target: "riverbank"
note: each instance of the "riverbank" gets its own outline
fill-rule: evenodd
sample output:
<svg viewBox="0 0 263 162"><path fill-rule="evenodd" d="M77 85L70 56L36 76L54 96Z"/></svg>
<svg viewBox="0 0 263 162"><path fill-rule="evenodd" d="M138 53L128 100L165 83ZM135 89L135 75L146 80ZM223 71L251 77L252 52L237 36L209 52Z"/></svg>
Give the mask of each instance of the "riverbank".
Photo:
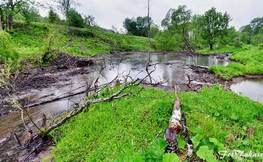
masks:
<svg viewBox="0 0 263 162"><path fill-rule="evenodd" d="M52 61L50 66L45 67L41 67L30 69L21 73L21 79L23 75L27 75L27 78L30 78L23 81L22 85L18 86L18 91L21 96L27 100L24 101L28 104L36 102L45 99L45 97L55 97L51 94L47 95L47 93L43 99L40 95L39 97L31 99L26 98L29 96L34 96L34 94L40 93L46 89L54 87L56 89L61 89L66 86L74 84L74 78L78 80L81 76L91 74L95 72L90 66L95 65L101 68L103 67L102 61L106 59L109 56L111 56L111 54L87 58L70 55L64 53L60 53L56 59ZM189 76L188 80L186 80L186 83L191 82L188 84L178 84L178 88L180 92L184 92L193 91L200 92L200 91L204 85L212 86L217 83L228 86L234 83L239 81L241 79L234 79L227 81L212 73L205 71L201 71L189 70L184 74ZM156 84L154 86L167 91L172 91L173 87ZM1 110L2 117L6 117L11 110ZM3 146L7 146L8 140L13 140L10 134L8 139L3 142ZM188 55L188 53L168 53L168 55ZM24 134L22 125L21 130L21 135L18 137L21 138ZM7 91L1 91L1 93L4 92L1 96L7 96ZM145 55L148 53L136 52ZM18 111L15 109L10 109L13 111ZM22 120L19 117L18 115L18 120ZM79 88L77 87L71 88L72 89ZM161 55L163 53L156 53ZM14 142L12 146L14 148ZM11 155L15 157L15 154ZM172 64L168 66L173 66ZM84 82L83 86L86 84ZM219 55L222 56L222 54Z"/></svg>

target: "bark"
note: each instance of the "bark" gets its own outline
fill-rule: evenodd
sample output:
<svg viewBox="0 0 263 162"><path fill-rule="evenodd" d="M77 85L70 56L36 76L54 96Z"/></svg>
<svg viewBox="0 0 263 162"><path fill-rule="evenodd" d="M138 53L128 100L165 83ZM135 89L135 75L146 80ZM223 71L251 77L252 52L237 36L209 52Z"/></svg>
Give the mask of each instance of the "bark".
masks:
<svg viewBox="0 0 263 162"><path fill-rule="evenodd" d="M6 17L7 15L6 20L6 30L9 31L9 4L7 4L6 9Z"/></svg>
<svg viewBox="0 0 263 162"><path fill-rule="evenodd" d="M213 48L213 45L212 44L208 44L210 45L210 50L214 49Z"/></svg>
<svg viewBox="0 0 263 162"><path fill-rule="evenodd" d="M189 137L187 140L187 147L188 149L187 154L187 158L190 160L193 154L193 143Z"/></svg>
<svg viewBox="0 0 263 162"><path fill-rule="evenodd" d="M207 69L208 71L209 67L205 66L197 65L191 65L191 66L199 68Z"/></svg>
<svg viewBox="0 0 263 162"><path fill-rule="evenodd" d="M3 30L2 25L2 9L0 7L0 31Z"/></svg>
<svg viewBox="0 0 263 162"><path fill-rule="evenodd" d="M13 28L13 13L8 15L10 16L8 17L9 19L9 24L10 22L9 27L10 27L9 30L10 32ZM10 3L9 3L11 7L11 10L14 11L14 7L13 0L10 0Z"/></svg>
<svg viewBox="0 0 263 162"><path fill-rule="evenodd" d="M150 4L150 0L148 0L148 61L146 66L146 70L148 70L148 68L150 60L150 37L149 33L150 29L150 22L149 17L150 7L149 2Z"/></svg>
<svg viewBox="0 0 263 162"><path fill-rule="evenodd" d="M169 121L169 126L166 130L164 137L164 138L168 145L165 149L165 152L168 153L178 153L178 147L177 134L180 133L182 127L180 122L181 120L181 100L179 96L178 97L177 88L175 84L174 86L176 98L176 102L175 100L173 109L172 113L172 116Z"/></svg>

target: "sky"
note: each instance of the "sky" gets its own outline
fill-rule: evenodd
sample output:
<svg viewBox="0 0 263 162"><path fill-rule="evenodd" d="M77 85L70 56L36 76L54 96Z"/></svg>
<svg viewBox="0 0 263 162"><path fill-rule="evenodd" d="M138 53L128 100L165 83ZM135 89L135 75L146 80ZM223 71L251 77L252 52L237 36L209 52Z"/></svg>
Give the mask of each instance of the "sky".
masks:
<svg viewBox="0 0 263 162"><path fill-rule="evenodd" d="M232 20L229 24L229 26L234 26L237 31L241 27L250 23L251 20L257 17L263 17L263 9L262 11L263 0L150 0L150 16L153 20L156 25L161 25L161 21L165 18L166 14L170 8L177 9L179 5L186 5L188 10L189 8L192 12L192 15L197 14L203 14L212 7L216 7L216 11L223 13L227 12L231 16ZM123 24L124 18L129 18L141 16L147 16L147 0L77 0L82 5L76 7L77 11L82 14L87 15L91 15L95 17L95 21L99 26L107 29L111 29L113 24L120 31L121 27L124 31ZM43 12L47 12L47 10Z"/></svg>

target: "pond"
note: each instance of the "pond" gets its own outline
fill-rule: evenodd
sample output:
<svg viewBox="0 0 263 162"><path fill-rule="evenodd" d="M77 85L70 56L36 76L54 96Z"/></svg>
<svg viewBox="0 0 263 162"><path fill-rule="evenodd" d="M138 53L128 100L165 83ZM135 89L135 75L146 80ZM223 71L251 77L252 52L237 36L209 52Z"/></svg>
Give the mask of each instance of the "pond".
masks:
<svg viewBox="0 0 263 162"><path fill-rule="evenodd" d="M230 89L235 92L243 96L249 97L252 100L257 101L263 103L263 79L246 79L239 83L231 85Z"/></svg>
<svg viewBox="0 0 263 162"><path fill-rule="evenodd" d="M216 56L190 56L182 55L160 54L155 55L151 55L150 62L151 66L150 66L148 71L155 70L151 75L155 83L162 81L168 81L163 85L173 86L173 81L175 80L179 83L187 82L187 76L185 75L185 71L190 69L188 65L195 64L204 66L221 65L227 65L229 61L217 59ZM103 75L99 80L100 84L106 83L114 79L116 75L120 74L125 75L129 74L133 78L144 78L147 74L145 69L148 57L148 55L128 54L120 55L112 57L108 60L104 60L106 67L101 73ZM99 75L99 73L95 73L94 77ZM111 66L106 66L108 65L113 65ZM96 68L101 68L100 66Z"/></svg>

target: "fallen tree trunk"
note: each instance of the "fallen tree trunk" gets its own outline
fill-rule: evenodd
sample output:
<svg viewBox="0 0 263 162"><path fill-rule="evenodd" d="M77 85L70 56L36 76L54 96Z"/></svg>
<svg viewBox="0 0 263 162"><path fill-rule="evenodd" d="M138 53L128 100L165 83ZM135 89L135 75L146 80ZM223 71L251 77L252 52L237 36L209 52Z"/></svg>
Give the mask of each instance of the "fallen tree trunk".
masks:
<svg viewBox="0 0 263 162"><path fill-rule="evenodd" d="M177 134L180 133L182 127L180 122L181 118L181 100L177 93L177 88L175 84L174 86L176 98L176 102L175 100L173 109L172 113L172 116L169 121L169 127L167 128L166 129L165 133L164 138L168 145L165 149L165 153L178 153L178 147Z"/></svg>
<svg viewBox="0 0 263 162"><path fill-rule="evenodd" d="M195 65L192 64L191 66L198 68L207 69L208 71L209 67L207 66Z"/></svg>

